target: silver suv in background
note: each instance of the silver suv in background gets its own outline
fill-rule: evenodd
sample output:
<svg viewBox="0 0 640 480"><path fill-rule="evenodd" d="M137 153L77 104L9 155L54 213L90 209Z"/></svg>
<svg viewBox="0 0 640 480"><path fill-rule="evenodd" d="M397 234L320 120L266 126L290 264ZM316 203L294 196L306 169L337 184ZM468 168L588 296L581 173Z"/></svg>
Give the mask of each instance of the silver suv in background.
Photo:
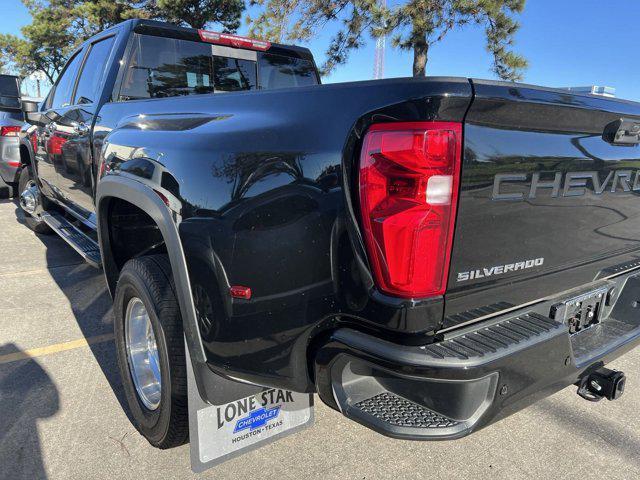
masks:
<svg viewBox="0 0 640 480"><path fill-rule="evenodd" d="M20 91L20 78L12 75L0 75L0 198L10 196L14 193L15 187L18 181L20 166L19 139L19 132L24 122L23 102L37 104L37 99L31 99L21 98Z"/></svg>
<svg viewBox="0 0 640 480"><path fill-rule="evenodd" d="M10 185L17 182L17 177L20 164L19 143L19 139L18 134L24 122L22 112L10 112L0 111L0 176L5 183Z"/></svg>

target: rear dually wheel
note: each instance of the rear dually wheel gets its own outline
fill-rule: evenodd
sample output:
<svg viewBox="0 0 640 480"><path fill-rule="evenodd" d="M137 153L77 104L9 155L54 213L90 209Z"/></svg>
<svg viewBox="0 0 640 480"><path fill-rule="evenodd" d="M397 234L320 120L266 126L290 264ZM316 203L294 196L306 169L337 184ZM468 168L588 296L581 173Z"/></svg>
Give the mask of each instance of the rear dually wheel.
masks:
<svg viewBox="0 0 640 480"><path fill-rule="evenodd" d="M114 301L114 328L119 369L134 425L151 444L159 448L172 448L188 441L188 414L185 351L181 317L178 302L175 296L170 264L167 255L150 255L129 260L122 269L117 284Z"/></svg>

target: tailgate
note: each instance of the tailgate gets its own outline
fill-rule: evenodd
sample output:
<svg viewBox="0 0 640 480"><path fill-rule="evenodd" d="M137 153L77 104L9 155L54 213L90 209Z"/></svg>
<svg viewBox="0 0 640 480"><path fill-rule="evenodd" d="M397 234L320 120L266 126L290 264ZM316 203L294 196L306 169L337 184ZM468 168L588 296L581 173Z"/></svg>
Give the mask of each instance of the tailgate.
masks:
<svg viewBox="0 0 640 480"><path fill-rule="evenodd" d="M640 147L636 145L614 145L603 138L604 129L622 118L640 122L640 104L636 103L513 84L474 81L475 98L466 118L461 187L446 301L444 328L467 323L490 314L547 297L591 281L640 266Z"/></svg>

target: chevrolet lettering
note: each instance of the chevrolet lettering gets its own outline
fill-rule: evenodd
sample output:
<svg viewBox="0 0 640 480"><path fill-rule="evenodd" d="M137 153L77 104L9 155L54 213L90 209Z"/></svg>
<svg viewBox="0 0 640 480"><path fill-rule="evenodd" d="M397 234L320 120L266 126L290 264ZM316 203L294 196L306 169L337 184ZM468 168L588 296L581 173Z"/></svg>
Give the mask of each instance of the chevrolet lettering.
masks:
<svg viewBox="0 0 640 480"><path fill-rule="evenodd" d="M492 200L514 200L535 199L543 189L549 192L549 197L572 197L585 195L589 191L597 195L601 195L606 192L612 193L621 192L640 191L640 171L624 170L610 170L602 180L598 171L559 172L536 172L529 176L523 173L508 173L495 175L492 193Z"/></svg>

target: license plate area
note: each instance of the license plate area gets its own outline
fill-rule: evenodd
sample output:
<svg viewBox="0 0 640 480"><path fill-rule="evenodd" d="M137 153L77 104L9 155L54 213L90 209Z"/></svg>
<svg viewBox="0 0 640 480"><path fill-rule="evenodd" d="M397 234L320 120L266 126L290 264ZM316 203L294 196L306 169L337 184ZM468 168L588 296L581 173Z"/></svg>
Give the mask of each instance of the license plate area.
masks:
<svg viewBox="0 0 640 480"><path fill-rule="evenodd" d="M603 287L592 291L575 296L569 299L556 304L551 307L550 317L556 320L564 322L568 326L570 335L576 334L600 323L607 292L607 287Z"/></svg>

